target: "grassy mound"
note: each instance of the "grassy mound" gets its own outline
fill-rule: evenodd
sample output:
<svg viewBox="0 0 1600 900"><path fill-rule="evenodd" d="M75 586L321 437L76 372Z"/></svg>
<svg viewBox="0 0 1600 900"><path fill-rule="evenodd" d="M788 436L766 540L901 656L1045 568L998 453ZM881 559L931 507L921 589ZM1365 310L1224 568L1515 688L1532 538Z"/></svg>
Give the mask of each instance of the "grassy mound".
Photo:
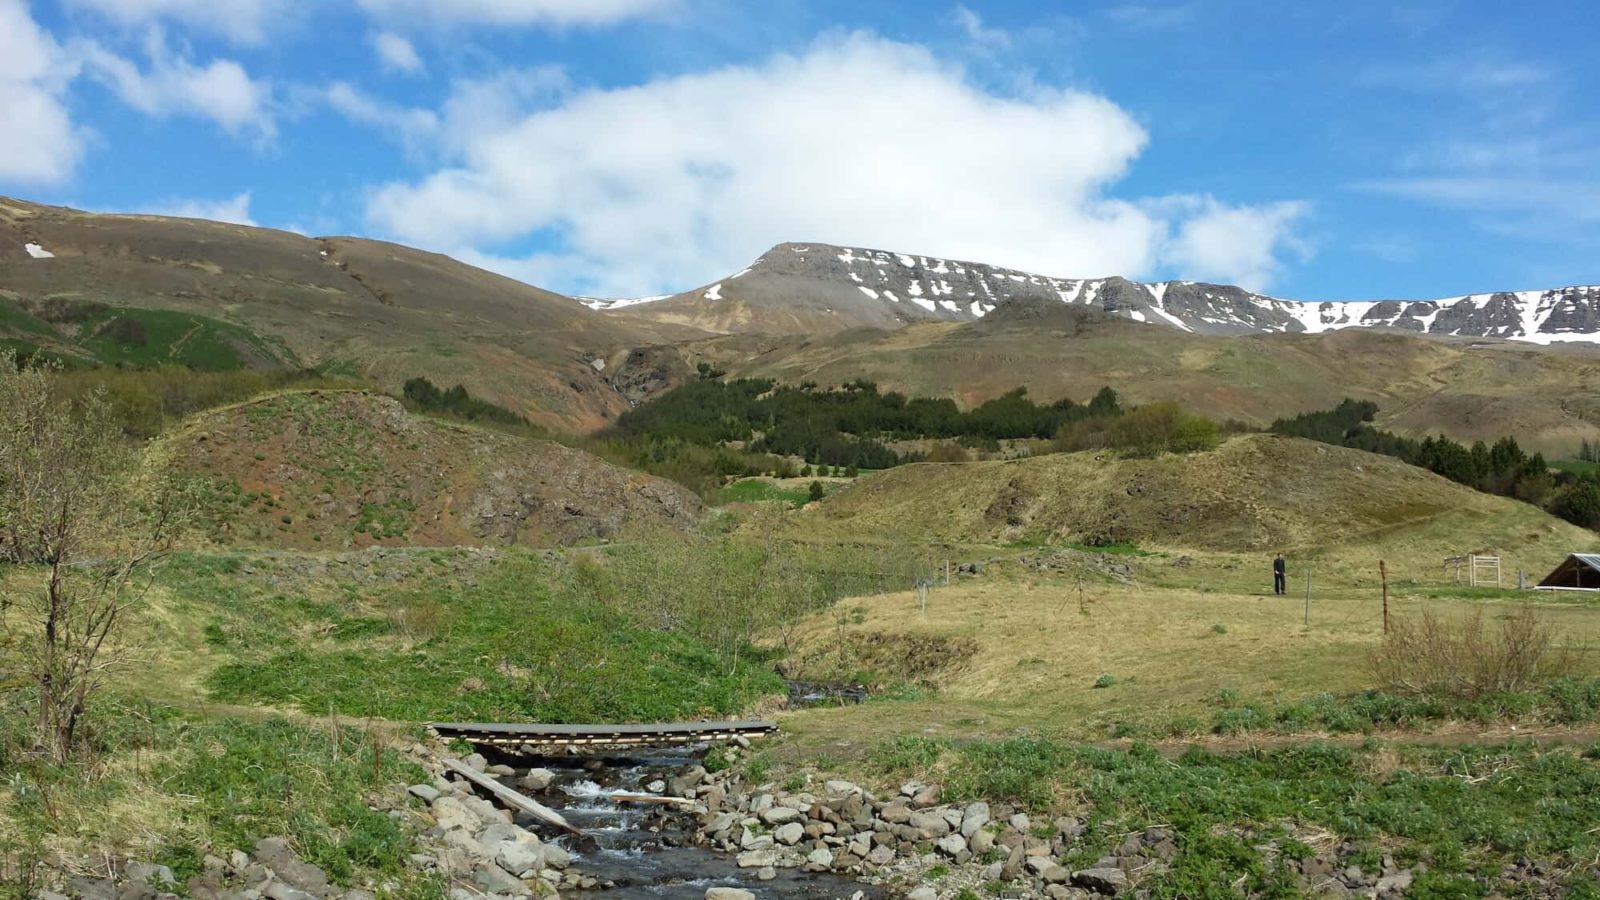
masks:
<svg viewBox="0 0 1600 900"><path fill-rule="evenodd" d="M205 507L203 518L210 540L223 545L332 549L380 544L392 546L501 545L547 546L608 537L634 525L692 526L701 508L697 498L675 484L618 468L583 452L549 442L413 416L392 398L360 392L313 391L278 395L202 414L164 440L183 469L196 477Z"/></svg>
<svg viewBox="0 0 1600 900"><path fill-rule="evenodd" d="M1209 453L1144 460L1124 459L1105 453L1085 453L967 464L926 464L901 467L864 480L824 502L810 523L817 528L893 528L940 540L974 542L1053 541L1096 544L1133 541L1154 546L1225 551L1323 547L1428 532L1430 552L1451 553L1520 546L1535 538L1579 548L1594 535L1561 522L1528 505L1482 494L1390 458L1298 440L1255 435L1236 438Z"/></svg>

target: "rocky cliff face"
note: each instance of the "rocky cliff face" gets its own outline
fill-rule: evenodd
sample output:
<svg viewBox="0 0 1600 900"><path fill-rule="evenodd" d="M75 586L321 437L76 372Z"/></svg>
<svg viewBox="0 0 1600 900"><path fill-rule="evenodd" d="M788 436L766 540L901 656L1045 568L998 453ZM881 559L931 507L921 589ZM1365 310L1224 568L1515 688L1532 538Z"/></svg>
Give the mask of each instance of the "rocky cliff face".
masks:
<svg viewBox="0 0 1600 900"><path fill-rule="evenodd" d="M593 308L614 310L620 315L693 324L716 331L826 332L858 327L893 327L920 321L971 321L1015 300L1044 298L1094 308L1117 316L1203 334L1241 334L1265 332L1316 333L1354 327L1384 327L1432 335L1495 338L1537 342L1600 342L1600 286L1579 286L1540 291L1496 292L1433 300L1390 300L1308 303L1270 297L1233 286L1184 281L1137 283L1121 278L1063 279L965 261L817 244L785 244L775 247L742 273L696 291L638 302L588 301Z"/></svg>

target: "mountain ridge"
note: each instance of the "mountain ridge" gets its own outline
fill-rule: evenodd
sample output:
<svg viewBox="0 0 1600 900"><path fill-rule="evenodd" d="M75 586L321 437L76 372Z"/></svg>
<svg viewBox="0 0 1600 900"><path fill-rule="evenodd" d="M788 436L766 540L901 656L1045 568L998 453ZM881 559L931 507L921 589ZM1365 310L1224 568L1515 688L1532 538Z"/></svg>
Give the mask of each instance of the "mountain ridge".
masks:
<svg viewBox="0 0 1600 900"><path fill-rule="evenodd" d="M1600 285L1575 285L1550 289L1484 292L1436 299L1298 301L1279 298L1233 286L1186 280L1136 282L1121 277L1061 278L981 263L819 243L779 243L741 272L703 287L673 295L622 300L580 300L592 309L618 317L694 326L722 333L761 329L776 333L823 333L861 327L894 328L925 321L975 321L1003 305L1027 297L1054 298L1064 304L1093 307L1116 316L1198 334L1315 333L1352 328L1390 328L1435 337L1491 338L1540 344L1600 342Z"/></svg>

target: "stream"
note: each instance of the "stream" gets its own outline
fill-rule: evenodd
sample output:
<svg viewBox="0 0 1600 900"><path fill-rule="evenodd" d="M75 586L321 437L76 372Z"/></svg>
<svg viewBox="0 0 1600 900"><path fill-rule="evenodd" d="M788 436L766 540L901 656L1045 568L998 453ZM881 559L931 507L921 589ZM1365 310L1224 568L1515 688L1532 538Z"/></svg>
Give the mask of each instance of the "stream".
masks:
<svg viewBox="0 0 1600 900"><path fill-rule="evenodd" d="M610 898L669 898L673 900L703 900L708 887L734 887L752 891L758 898L886 898L881 889L834 873L777 868L775 879L760 881L756 869L740 869L732 855L694 845L694 820L666 806L622 804L611 799L616 794L648 794L653 781L667 782L702 761L693 747L666 749L656 748L592 757L514 756L500 760L517 770L503 782L557 811L592 840L563 837L555 841L571 853L575 870L612 886L585 891L583 895ZM545 790L533 793L516 787L516 782L532 768L544 768L557 776Z"/></svg>

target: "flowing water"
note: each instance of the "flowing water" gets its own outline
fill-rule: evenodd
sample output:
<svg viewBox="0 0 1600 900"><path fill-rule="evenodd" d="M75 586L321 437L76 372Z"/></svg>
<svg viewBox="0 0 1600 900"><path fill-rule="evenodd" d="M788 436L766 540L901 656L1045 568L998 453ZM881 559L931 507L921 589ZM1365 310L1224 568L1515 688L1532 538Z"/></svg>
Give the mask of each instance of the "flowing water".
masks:
<svg viewBox="0 0 1600 900"><path fill-rule="evenodd" d="M652 781L668 781L701 761L692 749L675 750L645 750L624 756L588 757L518 757L504 761L518 769L518 777L505 779L510 787L530 768L544 768L558 776L546 790L528 795L557 811L591 840L563 837L556 841L572 854L574 870L612 885L582 894L608 898L669 898L673 900L702 900L708 887L741 887L761 898L885 898L881 889L840 875L779 868L775 879L761 882L755 869L739 869L734 856L692 844L694 823L664 806L624 804L611 799L617 794L646 794Z"/></svg>

